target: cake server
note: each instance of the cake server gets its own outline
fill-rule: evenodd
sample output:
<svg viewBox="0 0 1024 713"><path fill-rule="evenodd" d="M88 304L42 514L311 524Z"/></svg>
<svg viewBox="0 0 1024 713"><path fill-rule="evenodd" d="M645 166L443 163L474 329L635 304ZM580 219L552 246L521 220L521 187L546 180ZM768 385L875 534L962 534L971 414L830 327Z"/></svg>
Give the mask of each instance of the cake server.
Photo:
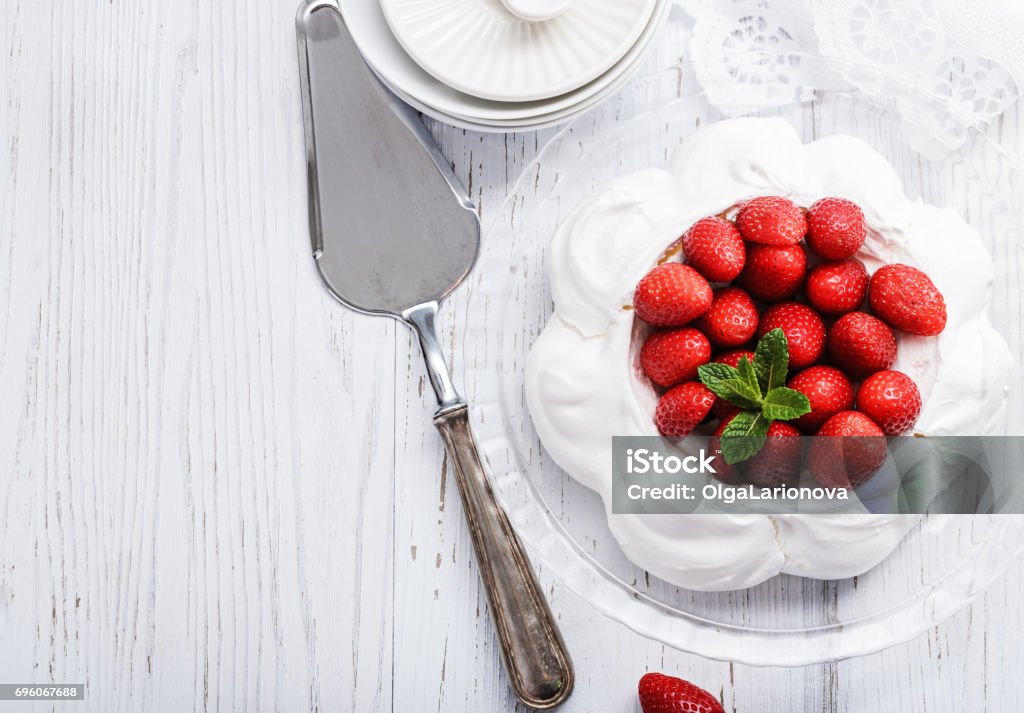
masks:
<svg viewBox="0 0 1024 713"><path fill-rule="evenodd" d="M477 210L416 114L380 84L361 58L334 0L313 0L302 5L296 18L306 147L310 234L314 261L324 285L344 305L360 312L393 317L409 325L417 334L438 406L433 420L444 441L452 464L503 656L517 698L535 709L553 709L571 694L574 676L571 662L525 552L490 486L469 425L467 404L455 388L437 338L435 320L440 302L466 278L479 252L480 226Z"/></svg>

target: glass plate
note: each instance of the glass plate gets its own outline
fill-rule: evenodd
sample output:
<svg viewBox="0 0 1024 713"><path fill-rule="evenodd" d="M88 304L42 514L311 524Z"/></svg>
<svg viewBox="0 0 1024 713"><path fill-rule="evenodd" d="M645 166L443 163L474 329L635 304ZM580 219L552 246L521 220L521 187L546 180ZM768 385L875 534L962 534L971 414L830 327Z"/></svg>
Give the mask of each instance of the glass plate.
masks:
<svg viewBox="0 0 1024 713"><path fill-rule="evenodd" d="M658 580L627 560L610 534L601 499L563 473L546 454L532 426L524 399L525 356L553 310L544 266L545 248L558 225L579 203L616 178L640 169L663 166L682 139L699 127L723 118L692 79L698 67L689 63L633 83L616 98L564 128L527 167L489 226L472 283L467 326L482 349L469 364L473 425L497 492L521 537L537 557L592 607L643 635L706 657L757 665L804 665L871 653L905 641L940 623L982 594L1024 552L1024 516L933 516L924 519L885 562L860 577L835 582L781 575L747 590L711 593L688 591ZM928 160L914 150L905 124L886 99L874 99L854 91L817 91L814 87L784 85L768 88L779 96L778 106L755 115L784 117L809 141L840 132L865 139L890 161L902 177L909 197L956 208L982 235L997 264L993 319L1017 357L1008 410L1007 434L1024 434L1024 384L1021 368L1024 295L1017 285L1022 268L1020 229L1024 222L1024 180L1019 169L978 128L966 126L967 143L941 160ZM904 87L905 95L947 122L960 119L938 99L915 95L913 87ZM796 60L795 56L764 54L758 58L770 62ZM800 55L804 64L823 61Z"/></svg>

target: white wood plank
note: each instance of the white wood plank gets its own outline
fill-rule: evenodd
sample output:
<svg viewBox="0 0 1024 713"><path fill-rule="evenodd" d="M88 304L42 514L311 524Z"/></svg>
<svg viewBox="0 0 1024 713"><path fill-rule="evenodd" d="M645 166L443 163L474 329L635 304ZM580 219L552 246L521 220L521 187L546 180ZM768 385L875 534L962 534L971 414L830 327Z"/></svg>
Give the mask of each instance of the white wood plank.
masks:
<svg viewBox="0 0 1024 713"><path fill-rule="evenodd" d="M202 5L69 3L49 7L4 5L4 25L15 39L5 69L5 223L2 338L3 448L3 520L0 524L0 672L10 681L68 680L88 683L88 710L391 710L391 477L394 459L394 377L394 325L348 314L330 300L315 280L307 245L303 148L296 92L292 3Z"/></svg>
<svg viewBox="0 0 1024 713"><path fill-rule="evenodd" d="M455 488L430 421L431 398L414 342L397 324L351 315L329 300L314 277L306 243L305 181L292 22L296 2L141 3L11 3L0 4L0 125L6 144L0 155L0 572L0 681L85 680L90 696L84 705L17 704L17 710L282 710L421 711L512 710ZM915 641L871 657L787 671L733 666L670 650L597 615L547 571L539 572L575 657L580 682L566 711L635 710L635 683L645 669L678 673L720 694L729 710L860 711L873 710L1017 710L1022 703L1019 596L1024 576L1019 566L972 607ZM485 136L429 123L487 220L517 176L552 133ZM442 332L456 372L480 350L464 336L465 290L443 309ZM990 131L1024 161L1023 116L1014 109ZM676 22L660 38L651 67L682 58L687 28Z"/></svg>

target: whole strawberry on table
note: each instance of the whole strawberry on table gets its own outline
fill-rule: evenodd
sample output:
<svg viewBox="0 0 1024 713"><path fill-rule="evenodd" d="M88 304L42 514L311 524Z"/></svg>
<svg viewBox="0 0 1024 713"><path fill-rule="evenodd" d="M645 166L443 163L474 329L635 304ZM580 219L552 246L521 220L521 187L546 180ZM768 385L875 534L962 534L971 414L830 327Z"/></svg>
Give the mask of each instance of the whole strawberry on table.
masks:
<svg viewBox="0 0 1024 713"><path fill-rule="evenodd" d="M923 407L919 390L910 376L891 369L897 354L899 333L935 337L946 327L945 299L925 272L905 264L884 264L872 276L855 256L868 235L863 211L850 200L827 196L804 210L785 197L769 196L751 199L722 215L701 219L681 235L682 261L666 261L653 268L636 286L633 303L636 316L653 328L640 351L640 367L662 394L653 417L661 434L681 439L703 422L718 419L711 448L716 448L719 479L738 483L744 476L758 485L788 485L799 480L802 449L786 439L801 435L830 436L812 442L807 459L812 474L823 484L856 487L876 473L885 458L885 438L911 431Z"/></svg>
<svg viewBox="0 0 1024 713"><path fill-rule="evenodd" d="M638 686L638 695L643 713L725 713L721 703L707 691L685 680L659 673L646 673L640 680Z"/></svg>

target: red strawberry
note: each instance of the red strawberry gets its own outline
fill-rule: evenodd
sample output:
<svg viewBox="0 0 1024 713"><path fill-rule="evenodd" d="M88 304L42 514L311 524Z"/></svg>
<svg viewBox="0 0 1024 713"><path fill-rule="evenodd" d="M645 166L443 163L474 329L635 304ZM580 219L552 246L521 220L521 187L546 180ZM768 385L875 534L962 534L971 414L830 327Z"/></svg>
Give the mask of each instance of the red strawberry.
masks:
<svg viewBox="0 0 1024 713"><path fill-rule="evenodd" d="M933 336L942 332L947 321L946 307L943 297L928 276L918 269L903 264L891 264L879 268L871 278L869 293L869 303L875 314L889 325L908 333L925 336Z"/></svg>
<svg viewBox="0 0 1024 713"><path fill-rule="evenodd" d="M698 367L708 362L711 356L711 347L706 337L695 328L681 328L676 330L657 331L650 334L641 348L640 360L644 373L657 385L667 388L685 381L693 381L697 376Z"/></svg>
<svg viewBox="0 0 1024 713"><path fill-rule="evenodd" d="M793 245L801 241L807 233L807 223L803 211L790 200L780 197L759 197L749 201L742 206L737 217L737 225L742 236L750 242L771 245Z"/></svg>
<svg viewBox="0 0 1024 713"><path fill-rule="evenodd" d="M857 309L863 302L866 296L869 280L864 264L855 259L849 258L835 262L822 262L811 268L807 275L804 290L808 302L820 312L829 316L838 316Z"/></svg>
<svg viewBox="0 0 1024 713"><path fill-rule="evenodd" d="M866 226L863 212L859 206L849 200L829 197L819 200L810 207L807 214L808 231L807 242L809 248L825 260L840 260L850 257L860 249L866 237Z"/></svg>
<svg viewBox="0 0 1024 713"><path fill-rule="evenodd" d="M710 308L712 301L712 290L706 279L691 267L680 263L670 262L656 267L641 279L636 288L634 296L634 306L637 316L655 327L682 326L701 316Z"/></svg>
<svg viewBox="0 0 1024 713"><path fill-rule="evenodd" d="M802 453L802 443L800 431L788 423L775 421L770 424L766 439L760 451L749 459L746 471L749 478L755 484L766 487L780 487L794 485L799 482L800 477Z"/></svg>
<svg viewBox="0 0 1024 713"><path fill-rule="evenodd" d="M826 421L810 444L808 458L810 470L818 481L827 487L858 487L872 477L886 460L886 440L880 427L865 414L855 411L844 411L834 415Z"/></svg>
<svg viewBox="0 0 1024 713"><path fill-rule="evenodd" d="M805 305L793 302L771 306L762 316L757 334L758 339L774 329L781 328L787 339L789 350L789 365L791 369L801 369L814 363L821 357L824 350L826 334L825 326L820 316L811 308Z"/></svg>
<svg viewBox="0 0 1024 713"><path fill-rule="evenodd" d="M730 464L726 462L720 447L722 434L728 425L740 410L732 406L732 412L724 417L709 441L708 448L713 457L711 463L714 470L713 478L728 484L735 484L741 481L745 463ZM720 402L729 406L728 402L716 398L716 405Z"/></svg>
<svg viewBox="0 0 1024 713"><path fill-rule="evenodd" d="M896 339L889 327L879 319L862 312L851 312L839 318L828 332L827 349L832 362L854 379L862 379L873 373L889 368L895 359L897 346Z"/></svg>
<svg viewBox="0 0 1024 713"><path fill-rule="evenodd" d="M806 395L810 401L811 411L792 422L796 427L809 434L813 434L835 413L851 409L854 403L854 391L851 382L843 372L836 368L828 366L813 366L798 373L789 380L788 386Z"/></svg>
<svg viewBox="0 0 1024 713"><path fill-rule="evenodd" d="M877 372L864 380L857 394L857 408L877 423L887 436L897 436L906 432L914 425L921 411L922 403L918 388L911 378L898 371L887 370Z"/></svg>
<svg viewBox="0 0 1024 713"><path fill-rule="evenodd" d="M727 287L715 292L712 305L708 312L696 322L695 326L705 333L714 346L724 348L736 347L749 341L756 333L758 322L758 312L751 297L739 287Z"/></svg>
<svg viewBox="0 0 1024 713"><path fill-rule="evenodd" d="M712 362L725 364L736 368L741 358L745 356L752 364L754 359L754 352L747 350L736 350L721 354L712 359ZM723 399L716 397L712 410L713 415L725 421L726 421L739 410L736 406Z"/></svg>
<svg viewBox="0 0 1024 713"><path fill-rule="evenodd" d="M711 282L732 282L744 268L746 251L745 244L739 232L731 222L719 217L709 217L698 221L681 238L685 258L689 264Z"/></svg>
<svg viewBox="0 0 1024 713"><path fill-rule="evenodd" d="M754 357L754 352L750 350L739 349L720 354L714 357L711 361L714 363L719 363L734 367L738 367L739 362L742 357L746 356L752 364Z"/></svg>
<svg viewBox="0 0 1024 713"><path fill-rule="evenodd" d="M803 283L807 266L807 258L803 247L799 245L776 246L752 244L748 246L746 265L737 282L757 299L767 302L776 302L791 298Z"/></svg>
<svg viewBox="0 0 1024 713"><path fill-rule="evenodd" d="M671 438L680 438L689 434L709 414L715 398L714 394L702 384L694 381L677 385L662 396L656 408L655 419L659 431L664 435Z"/></svg>
<svg viewBox="0 0 1024 713"><path fill-rule="evenodd" d="M638 686L638 695L643 713L724 713L723 705L708 692L684 680L659 673L647 673L640 680Z"/></svg>

